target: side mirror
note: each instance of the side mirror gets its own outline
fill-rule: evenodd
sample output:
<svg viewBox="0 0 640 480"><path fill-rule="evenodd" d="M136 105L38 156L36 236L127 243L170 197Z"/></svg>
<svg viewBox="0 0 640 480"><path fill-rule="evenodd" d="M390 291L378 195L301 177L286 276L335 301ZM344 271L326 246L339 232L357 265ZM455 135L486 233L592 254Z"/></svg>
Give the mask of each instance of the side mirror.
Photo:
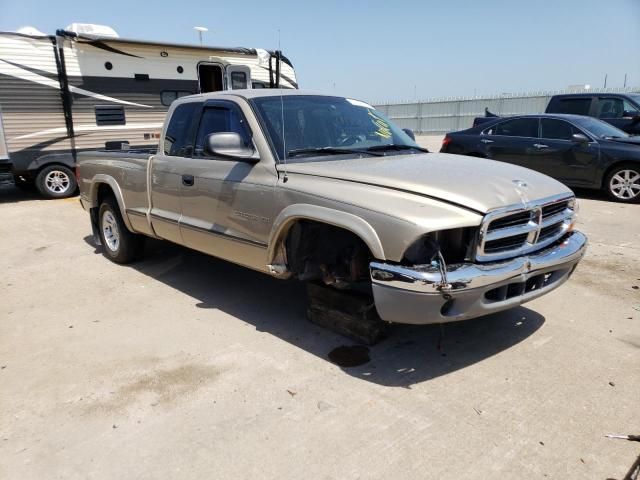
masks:
<svg viewBox="0 0 640 480"><path fill-rule="evenodd" d="M260 159L253 147L247 145L239 134L235 132L220 132L210 134L206 137L204 147L205 153L209 155L226 157L251 163L255 163Z"/></svg>
<svg viewBox="0 0 640 480"><path fill-rule="evenodd" d="M402 130L404 131L403 132L407 134L411 139L415 141L415 135L413 131L410 129L406 128Z"/></svg>
<svg viewBox="0 0 640 480"><path fill-rule="evenodd" d="M587 137L583 134L573 134L571 138L573 142L580 144L588 144L590 141L588 137Z"/></svg>

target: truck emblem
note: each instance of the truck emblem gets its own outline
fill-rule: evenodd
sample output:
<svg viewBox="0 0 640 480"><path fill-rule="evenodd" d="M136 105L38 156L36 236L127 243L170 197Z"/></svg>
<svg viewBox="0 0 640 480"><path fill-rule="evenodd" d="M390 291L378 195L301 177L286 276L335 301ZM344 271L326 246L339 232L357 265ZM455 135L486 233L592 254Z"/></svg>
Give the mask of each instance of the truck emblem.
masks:
<svg viewBox="0 0 640 480"><path fill-rule="evenodd" d="M521 180L515 179L511 181L517 186L523 188L527 188L528 186L528 184Z"/></svg>

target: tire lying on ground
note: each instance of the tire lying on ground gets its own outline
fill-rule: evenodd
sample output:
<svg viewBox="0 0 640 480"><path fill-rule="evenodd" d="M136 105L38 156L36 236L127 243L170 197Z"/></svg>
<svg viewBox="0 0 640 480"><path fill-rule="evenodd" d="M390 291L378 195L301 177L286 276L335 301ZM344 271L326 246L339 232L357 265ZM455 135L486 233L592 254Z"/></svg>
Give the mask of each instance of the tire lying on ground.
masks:
<svg viewBox="0 0 640 480"><path fill-rule="evenodd" d="M635 203L640 201L640 164L625 163L614 167L607 175L604 182L604 189L611 199L619 202L630 203Z"/></svg>
<svg viewBox="0 0 640 480"><path fill-rule="evenodd" d="M75 194L77 189L77 182L73 171L68 167L60 165L51 165L41 170L37 175L35 184L40 194L46 198L52 199L69 197Z"/></svg>
<svg viewBox="0 0 640 480"><path fill-rule="evenodd" d="M107 197L103 201L99 208L98 219L98 227L100 238L105 256L115 263L124 264L132 262L141 257L144 249L144 236L135 234L129 231L123 221L118 204L114 197Z"/></svg>

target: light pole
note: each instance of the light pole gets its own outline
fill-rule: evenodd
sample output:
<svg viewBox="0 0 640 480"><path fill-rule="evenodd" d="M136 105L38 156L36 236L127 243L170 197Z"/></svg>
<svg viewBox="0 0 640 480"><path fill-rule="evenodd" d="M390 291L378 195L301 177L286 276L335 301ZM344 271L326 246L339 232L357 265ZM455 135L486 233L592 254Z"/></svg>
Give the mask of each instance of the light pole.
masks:
<svg viewBox="0 0 640 480"><path fill-rule="evenodd" d="M197 31L199 36L200 45L202 46L203 44L203 32L207 32L209 28L198 26L192 28Z"/></svg>

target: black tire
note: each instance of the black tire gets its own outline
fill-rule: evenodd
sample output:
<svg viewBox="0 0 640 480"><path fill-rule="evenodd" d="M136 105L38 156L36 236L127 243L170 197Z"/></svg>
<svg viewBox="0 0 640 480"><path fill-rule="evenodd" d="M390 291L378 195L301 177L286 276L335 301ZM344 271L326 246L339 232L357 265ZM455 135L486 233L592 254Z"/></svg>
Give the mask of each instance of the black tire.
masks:
<svg viewBox="0 0 640 480"><path fill-rule="evenodd" d="M135 234L128 230L123 221L118 204L114 197L107 197L103 201L99 208L98 221L98 229L103 249L103 252L106 257L115 263L124 264L132 262L141 257L144 249L144 236Z"/></svg>
<svg viewBox="0 0 640 480"><path fill-rule="evenodd" d="M603 188L610 198L615 201L625 203L636 203L640 202L640 164L627 163L615 166L606 176L603 184Z"/></svg>
<svg viewBox="0 0 640 480"><path fill-rule="evenodd" d="M77 184L74 172L68 167L60 165L50 165L41 170L37 175L35 184L40 194L44 197L49 199L66 198L76 194Z"/></svg>
<svg viewBox="0 0 640 480"><path fill-rule="evenodd" d="M25 191L33 191L35 188L35 184L32 182L23 180L16 176L13 177L14 183L14 185L19 189Z"/></svg>

